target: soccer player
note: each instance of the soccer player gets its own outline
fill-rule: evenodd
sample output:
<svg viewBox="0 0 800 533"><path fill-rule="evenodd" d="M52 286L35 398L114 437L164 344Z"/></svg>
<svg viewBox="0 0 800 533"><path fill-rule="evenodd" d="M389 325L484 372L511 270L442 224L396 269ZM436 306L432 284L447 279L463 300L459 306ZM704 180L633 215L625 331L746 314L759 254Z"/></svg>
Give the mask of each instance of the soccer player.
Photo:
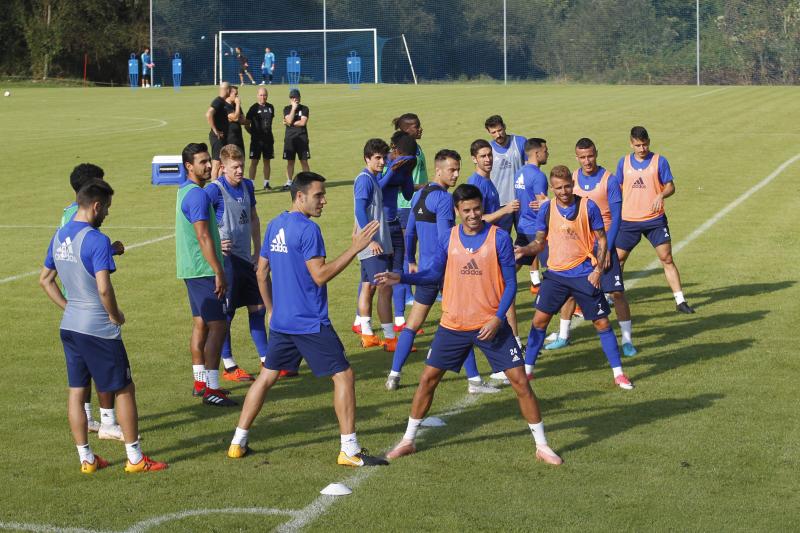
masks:
<svg viewBox="0 0 800 533"><path fill-rule="evenodd" d="M64 311L60 326L60 334L65 354L69 387L68 406L68 417L73 438L78 451L82 473L90 474L108 466L108 462L93 452L87 437L87 417L82 405L93 378L99 391L114 394L127 455L126 472L135 473L167 469L167 463L155 461L143 455L138 441L138 417L129 361L121 337L121 328L126 319L118 306L110 276L116 269L112 255L110 239L99 231L110 207L113 190L105 181L95 179L83 185L77 195L78 210L74 218L56 232L50 243L39 281L40 285L50 299ZM56 282L58 275L69 294L69 302L64 298Z"/></svg>
<svg viewBox="0 0 800 533"><path fill-rule="evenodd" d="M231 85L229 94L226 99L225 110L228 115L228 128L226 138L226 144L236 145L244 153L244 141L242 131L242 124L244 120L242 113L238 87Z"/></svg>
<svg viewBox="0 0 800 533"><path fill-rule="evenodd" d="M152 68L154 67L154 63L152 62L149 48L145 48L143 53L141 54L142 72L142 87L150 87L152 84Z"/></svg>
<svg viewBox="0 0 800 533"><path fill-rule="evenodd" d="M505 231L510 233L515 214L519 211L520 203L516 198L508 202L501 208L498 190L490 178L493 167L493 149L489 142L479 138L471 144L470 149L471 157L476 171L468 178L467 183L476 186L481 191L483 202L484 222L497 225Z"/></svg>
<svg viewBox="0 0 800 533"><path fill-rule="evenodd" d="M433 181L415 193L412 199L412 211L409 217L406 234L406 244L408 268L409 273L430 269L439 253L440 242L448 237L455 222L453 199L447 190L455 185L459 176L461 156L455 150L443 149L435 155L435 172ZM441 289L441 284L438 280L432 283L417 285L414 295L414 301L405 326L400 333L392 363L392 367L385 385L388 391L398 390L402 368L411 352L414 351L413 344L416 335L426 318ZM496 393L500 390L483 384L475 359L474 352L470 351L464 364L468 382L468 390L470 394ZM417 241L419 245L419 259L416 258Z"/></svg>
<svg viewBox="0 0 800 533"><path fill-rule="evenodd" d="M229 406L238 405L219 387L219 367L221 347L228 332L228 324L223 302L227 291L227 284L224 273L220 237L215 213L209 198L202 189L210 181L211 163L207 145L200 143L190 143L182 151L182 160L186 169L187 179L178 189L176 207L176 255L177 277L185 281L193 318L193 329L190 342L194 380L193 396L202 396L204 404L214 406Z"/></svg>
<svg viewBox="0 0 800 533"><path fill-rule="evenodd" d="M491 179L498 191L501 208L515 199L514 182L519 169L525 162L525 156L524 145L526 140L524 137L507 133L505 124L501 116L493 115L486 119L485 128L492 138L491 144L493 155L493 164L491 174Z"/></svg>
<svg viewBox="0 0 800 533"><path fill-rule="evenodd" d="M515 390L521 411L528 424L536 443L536 459L554 465L562 464L561 458L548 446L538 402L526 378L520 349L504 316L516 293L516 270L511 238L505 231L483 220L481 192L475 186L461 185L453 192L453 201L462 222L453 228L441 242L438 257L429 270L422 270L414 274L381 273L377 278L382 285L399 282L430 284L443 280L443 313L413 399L407 428L402 440L386 455L389 460L416 453L415 439L418 428L431 406L436 388L447 370L459 371L469 353L477 346L484 352L493 370L504 372Z"/></svg>
<svg viewBox="0 0 800 533"><path fill-rule="evenodd" d="M600 208L608 241L608 251L600 280L600 289L612 297L621 331L622 354L626 356L635 356L637 351L632 342L632 325L629 304L624 293L624 283L615 245L621 220L622 193L618 179L604 168L597 165L597 149L592 139L582 138L577 141L575 148L576 158L580 166L573 172L574 194L590 199ZM575 300L571 299L562 307L558 338L546 346L547 350L560 349L569 343L569 329L571 318L575 310Z"/></svg>
<svg viewBox="0 0 800 533"><path fill-rule="evenodd" d="M269 293L270 273L274 308L270 321L270 342L263 368L247 393L237 427L227 453L230 458L243 458L248 452L248 432L263 405L267 393L277 380L280 370L293 370L304 358L316 377L331 376L334 388L333 403L339 424L341 446L337 461L339 465L358 467L388 464L385 460L368 455L358 442L355 427L355 397L354 374L345 355L343 346L328 317L327 283L346 268L356 255L371 242L379 227L379 221L369 222L361 231L354 233L350 247L333 261L326 262L326 252L320 227L309 219L321 216L323 208L327 204L323 177L317 174L302 172L297 175L291 185L292 207L275 218L268 225L260 255L257 275L262 297L266 300Z"/></svg>
<svg viewBox="0 0 800 533"><path fill-rule="evenodd" d="M273 77L276 61L274 53L273 54L268 46L265 50L264 58L261 66L262 74L262 80L261 84L263 85L268 81L271 86L273 79Z"/></svg>
<svg viewBox="0 0 800 533"><path fill-rule="evenodd" d="M282 187L282 191L288 191L293 177L295 165L295 158L299 158L301 166L303 172L309 172L309 164L310 154L307 124L309 117L309 110L307 106L301 104L301 96L298 89L292 89L289 94L290 104L283 109L283 121L286 127L284 141L283 159L287 161L287 183Z"/></svg>
<svg viewBox="0 0 800 533"><path fill-rule="evenodd" d="M554 200L548 200L541 205L537 219L535 240L528 245L515 248L515 257L535 255L543 251L546 241L548 248L547 268L535 305L536 310L533 319L525 357L526 369L529 379L533 378L534 366L544 342L546 328L551 318L566 302L571 295L583 309L584 318L592 321L598 334L602 348L612 369L615 384L625 390L633 389L633 385L623 372L616 338L608 318L609 307L601 288L601 278L608 251L604 222L600 209L592 200L574 194L572 174L566 166L558 165L550 171L550 184L555 196Z"/></svg>
<svg viewBox="0 0 800 533"><path fill-rule="evenodd" d="M675 193L675 185L669 164L663 156L650 151L650 139L647 130L641 126L634 126L630 133L630 144L634 152L624 156L619 161L616 172L622 187L622 220L616 244L622 270L630 253L640 240L642 235L646 236L655 250L664 270L665 276L675 298L677 312L691 314L695 312L686 301L682 289L679 271L673 260L670 234L663 201Z"/></svg>
<svg viewBox="0 0 800 533"><path fill-rule="evenodd" d="M234 145L226 145L221 151L223 176L203 189L211 201L219 228L224 270L228 289L226 296L226 313L228 324L232 322L237 308L247 306L251 337L261 358L265 357L267 346L267 335L265 325L265 316L268 311L260 297L255 274L255 266L261 241L260 221L258 216L253 182L243 178L244 154ZM221 353L224 368L223 379L230 381L254 381L252 375L239 367L232 354L230 328L222 346ZM272 302L266 302L270 309Z"/></svg>
<svg viewBox="0 0 800 533"><path fill-rule="evenodd" d="M256 83L252 75L249 71L249 65L247 57L243 53L240 47L235 47L235 55L240 64L239 76L240 80L240 85L244 85L244 75L245 73L253 85L257 84Z"/></svg>
<svg viewBox="0 0 800 533"><path fill-rule="evenodd" d="M272 129L272 125L275 114L274 106L267 102L268 92L265 87L260 87L257 92L257 102L250 107L246 114L245 126L251 137L249 156L250 160L249 179L255 181L259 160L263 158L263 190L270 190L271 161L274 157L274 139Z"/></svg>
<svg viewBox="0 0 800 533"><path fill-rule="evenodd" d="M226 139L229 125L228 116L226 109L226 100L230 93L230 86L228 82L221 82L218 95L212 102L206 113L206 119L211 129L209 133L209 143L211 147L212 168L211 173L211 179L218 179L220 168L219 154L222 147L227 144Z"/></svg>
<svg viewBox="0 0 800 533"><path fill-rule="evenodd" d="M515 180L515 195L520 204L520 208L517 214L517 238L515 244L521 246L525 246L535 239L535 225L540 203L546 200L548 191L547 176L541 171L541 167L547 163L549 153L545 138L530 138L525 143L526 164L522 166ZM531 292L537 294L541 279L539 269L539 261L537 257L522 257L518 263L518 267L525 265L530 266Z"/></svg>

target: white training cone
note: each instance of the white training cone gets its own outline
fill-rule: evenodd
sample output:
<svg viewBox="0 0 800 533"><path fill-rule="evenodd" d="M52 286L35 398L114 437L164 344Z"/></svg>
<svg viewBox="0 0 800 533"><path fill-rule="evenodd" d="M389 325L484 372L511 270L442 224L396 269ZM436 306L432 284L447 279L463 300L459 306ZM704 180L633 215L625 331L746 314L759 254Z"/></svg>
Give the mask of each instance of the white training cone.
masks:
<svg viewBox="0 0 800 533"><path fill-rule="evenodd" d="M352 494L352 490L343 484L341 483L331 483L319 492L324 495L339 496L347 495Z"/></svg>
<svg viewBox="0 0 800 533"><path fill-rule="evenodd" d="M427 427L442 427L447 425L441 418L437 417L426 417L421 423L422 426Z"/></svg>

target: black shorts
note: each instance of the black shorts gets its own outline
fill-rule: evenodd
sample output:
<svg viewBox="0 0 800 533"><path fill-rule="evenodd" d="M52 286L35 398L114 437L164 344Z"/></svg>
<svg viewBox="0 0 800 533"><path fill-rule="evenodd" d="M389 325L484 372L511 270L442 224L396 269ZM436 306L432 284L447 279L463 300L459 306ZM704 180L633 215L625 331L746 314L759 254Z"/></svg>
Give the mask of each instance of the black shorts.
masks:
<svg viewBox="0 0 800 533"><path fill-rule="evenodd" d="M250 159L262 159L269 160L274 159L274 137L261 138L254 136L251 137L249 156Z"/></svg>
<svg viewBox="0 0 800 533"><path fill-rule="evenodd" d="M240 66L240 72L239 70L240 75L244 75L245 73L249 73L249 67Z"/></svg>
<svg viewBox="0 0 800 533"><path fill-rule="evenodd" d="M305 160L310 159L309 141L307 137L303 136L297 136L295 137L285 138L284 145L283 159L288 160L293 160L297 158L301 160Z"/></svg>
<svg viewBox="0 0 800 533"><path fill-rule="evenodd" d="M223 146L227 144L226 137L219 138L211 131L209 134L209 144L211 148L211 154L212 160L220 161L220 153Z"/></svg>

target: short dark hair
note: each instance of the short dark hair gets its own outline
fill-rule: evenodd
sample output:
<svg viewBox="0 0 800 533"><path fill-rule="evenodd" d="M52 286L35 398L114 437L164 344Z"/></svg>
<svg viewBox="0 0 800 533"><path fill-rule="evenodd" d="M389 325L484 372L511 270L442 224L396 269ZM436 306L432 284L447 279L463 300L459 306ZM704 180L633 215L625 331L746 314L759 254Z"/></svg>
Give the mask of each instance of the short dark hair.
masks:
<svg viewBox="0 0 800 533"><path fill-rule="evenodd" d="M505 123L500 115L492 115L485 120L485 127L487 130L491 127L501 126L505 128Z"/></svg>
<svg viewBox="0 0 800 533"><path fill-rule="evenodd" d="M595 143L590 139L585 137L581 138L576 142L575 149L592 149L597 150Z"/></svg>
<svg viewBox="0 0 800 533"><path fill-rule="evenodd" d="M572 181L572 174L569 168L564 165L557 165L551 169L549 177L551 181L553 178L557 178Z"/></svg>
<svg viewBox="0 0 800 533"><path fill-rule="evenodd" d="M70 174L70 183L73 189L76 193L88 182L94 179L103 179L104 175L104 170L100 167L91 163L83 163L76 166Z"/></svg>
<svg viewBox="0 0 800 533"><path fill-rule="evenodd" d="M470 155L474 157L482 149L487 148L491 149L490 143L484 139L477 139L471 143L470 148Z"/></svg>
<svg viewBox="0 0 800 533"><path fill-rule="evenodd" d="M84 184L77 193L77 204L82 207L87 207L91 205L95 202L99 202L104 205L108 205L114 192L111 186L105 181L101 179L92 179Z"/></svg>
<svg viewBox="0 0 800 533"><path fill-rule="evenodd" d="M402 131L396 131L392 136L391 143L399 154L409 156L416 155L417 147L416 139L410 135Z"/></svg>
<svg viewBox="0 0 800 533"><path fill-rule="evenodd" d="M400 116L393 119L392 124L395 130L403 130L410 125L414 124L419 125L420 121L419 117L414 113L405 113Z"/></svg>
<svg viewBox="0 0 800 533"><path fill-rule="evenodd" d="M374 154L381 154L386 155L389 151L389 147L387 143L382 139L378 138L373 138L368 140L365 144L364 149L364 158L367 159L371 158Z"/></svg>
<svg viewBox="0 0 800 533"><path fill-rule="evenodd" d="M312 182L324 182L326 181L324 177L314 172L299 172L291 182L290 190L292 201L296 198L298 192L302 192L306 193Z"/></svg>
<svg viewBox="0 0 800 533"><path fill-rule="evenodd" d="M443 161L447 159L453 159L460 162L461 158L460 154L456 151L451 149L442 149L437 152L433 161L438 162Z"/></svg>
<svg viewBox="0 0 800 533"><path fill-rule="evenodd" d="M454 191L452 195L454 205L457 206L464 201L477 199L482 202L483 196L479 188L473 185L467 184L460 184Z"/></svg>
<svg viewBox="0 0 800 533"><path fill-rule="evenodd" d="M650 139L647 130L642 126L633 126L630 132L630 138L643 141L649 141Z"/></svg>
<svg viewBox="0 0 800 533"><path fill-rule="evenodd" d="M526 140L523 150L527 153L529 151L538 149L547 143L546 139L533 137Z"/></svg>
<svg viewBox="0 0 800 533"><path fill-rule="evenodd" d="M182 152L182 160L184 164L194 164L194 159L195 155L204 152L208 153L208 146L204 143L188 143Z"/></svg>

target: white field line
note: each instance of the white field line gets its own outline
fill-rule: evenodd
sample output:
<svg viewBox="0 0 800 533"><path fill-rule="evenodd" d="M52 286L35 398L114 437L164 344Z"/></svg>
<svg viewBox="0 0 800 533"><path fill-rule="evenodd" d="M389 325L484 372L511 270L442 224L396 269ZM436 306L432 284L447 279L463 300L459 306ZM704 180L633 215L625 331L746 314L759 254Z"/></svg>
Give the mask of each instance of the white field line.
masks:
<svg viewBox="0 0 800 533"><path fill-rule="evenodd" d="M691 97L689 98L696 98L717 93L723 91L730 89L731 87L727 86L726 87L722 87L701 93L689 96Z"/></svg>
<svg viewBox="0 0 800 533"><path fill-rule="evenodd" d="M126 246L125 251L131 250L151 244L163 241L174 237L174 233L146 241ZM3 284L21 279L38 274L42 270L40 269L4 278L0 278L0 284Z"/></svg>
<svg viewBox="0 0 800 533"><path fill-rule="evenodd" d="M104 225L103 230L126 229L140 230L159 229L171 229L175 226L126 226ZM44 225L4 225L0 224L0 229L50 229L54 231L58 226L54 224Z"/></svg>

